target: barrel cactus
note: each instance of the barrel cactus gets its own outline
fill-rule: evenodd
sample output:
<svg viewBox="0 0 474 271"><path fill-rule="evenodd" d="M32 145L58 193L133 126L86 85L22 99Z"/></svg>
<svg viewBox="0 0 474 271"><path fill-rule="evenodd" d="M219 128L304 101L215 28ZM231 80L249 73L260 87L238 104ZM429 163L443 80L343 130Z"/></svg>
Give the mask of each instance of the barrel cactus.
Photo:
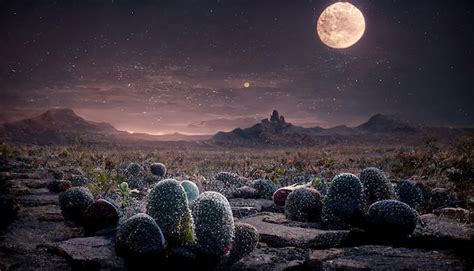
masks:
<svg viewBox="0 0 474 271"><path fill-rule="evenodd" d="M165 248L165 240L162 231L153 218L148 215L143 213L139 213L131 217L119 226L115 239L117 254L126 257L136 257L140 258L145 257L152 257L161 255Z"/></svg>
<svg viewBox="0 0 474 271"><path fill-rule="evenodd" d="M323 207L322 211L323 221L329 226L335 228L343 228L352 225L357 225L358 223L362 223L366 204L363 187L357 176L349 173L343 173L334 177L328 188L327 194L323 200Z"/></svg>
<svg viewBox="0 0 474 271"><path fill-rule="evenodd" d="M300 187L291 192L288 196L285 203L285 215L287 219L297 221L310 222L319 221L321 217L322 201L320 193L316 190L312 188L304 187Z"/></svg>
<svg viewBox="0 0 474 271"><path fill-rule="evenodd" d="M235 223L235 237L233 243L232 248L229 255L229 259L233 262L237 261L242 258L251 253L256 247L259 241L259 234L256 228L246 223Z"/></svg>
<svg viewBox="0 0 474 271"><path fill-rule="evenodd" d="M422 204L424 200L422 190L417 186L415 182L408 180L406 180L402 182L397 186L397 196L398 200L407 204L413 208L415 208Z"/></svg>
<svg viewBox="0 0 474 271"><path fill-rule="evenodd" d="M377 201L389 199L394 199L395 195L394 190L392 185L385 175L383 171L377 168L370 167L363 170L360 175L360 180L364 187L366 196L366 199L369 204L373 203Z"/></svg>
<svg viewBox="0 0 474 271"><path fill-rule="evenodd" d="M83 218L83 214L90 205L94 203L94 197L88 189L84 187L72 187L67 190L59 195L59 204L63 215L66 219L77 223L81 223Z"/></svg>
<svg viewBox="0 0 474 271"><path fill-rule="evenodd" d="M188 203L191 203L198 198L199 194L199 190L196 184L195 183L188 180L185 180L180 183L183 188L184 188L188 201Z"/></svg>
<svg viewBox="0 0 474 271"><path fill-rule="evenodd" d="M164 177L166 174L167 170L165 165L161 163L153 163L152 165L151 163L150 169L151 173L156 176L160 177Z"/></svg>
<svg viewBox="0 0 474 271"><path fill-rule="evenodd" d="M382 200L384 201L379 201L373 204L369 207L367 218L369 232L382 236L385 238L394 238L407 236L413 232L419 219L417 212L407 204L396 200Z"/></svg>
<svg viewBox="0 0 474 271"><path fill-rule="evenodd" d="M179 183L179 182L173 179L167 179L161 181L152 188L149 194L147 205L147 213L154 218L157 223L160 227L167 241L171 244L185 244L193 241L192 217L188 206L188 202L185 190Z"/></svg>
<svg viewBox="0 0 474 271"><path fill-rule="evenodd" d="M133 162L131 162L126 168L125 172L126 172L127 177L139 177L143 170L142 166L137 163Z"/></svg>
<svg viewBox="0 0 474 271"><path fill-rule="evenodd" d="M236 186L241 186L242 184L242 178L238 175L234 173L226 172L219 172L219 173L215 175L214 179L223 183L227 185Z"/></svg>
<svg viewBox="0 0 474 271"><path fill-rule="evenodd" d="M256 189L257 192L260 197L266 199L272 199L272 197L275 192L278 188L271 180L265 179L258 179L253 181L250 185L252 188Z"/></svg>
<svg viewBox="0 0 474 271"><path fill-rule="evenodd" d="M194 221L196 241L196 247L199 252L206 255L223 256L229 253L234 237L235 229L231 207L227 199L220 193L212 191L208 191L201 194L196 200L192 206L192 213Z"/></svg>

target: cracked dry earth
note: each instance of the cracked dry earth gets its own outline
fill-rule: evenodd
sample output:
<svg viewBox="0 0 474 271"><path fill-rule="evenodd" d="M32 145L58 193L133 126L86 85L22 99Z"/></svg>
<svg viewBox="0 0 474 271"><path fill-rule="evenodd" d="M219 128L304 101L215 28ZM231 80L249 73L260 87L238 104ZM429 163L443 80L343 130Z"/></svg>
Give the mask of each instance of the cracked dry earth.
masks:
<svg viewBox="0 0 474 271"><path fill-rule="evenodd" d="M473 226L441 218L431 214L422 216L422 224L410 238L391 243L374 240L363 232L324 230L316 223L305 223L286 220L281 209L275 206L272 201L259 199L229 199L236 221L248 223L256 227L260 234L260 242L257 248L248 256L229 266L217 266L222 270L395 270L472 270ZM125 270L126 266L122 259L115 255L113 244L113 235L85 237L81 228L69 226L64 220L58 205L58 194L50 192L47 188L49 179L47 173L40 170L28 169L20 173L10 172L1 172L0 199L14 199L19 207L17 218L0 234L0 270Z"/></svg>

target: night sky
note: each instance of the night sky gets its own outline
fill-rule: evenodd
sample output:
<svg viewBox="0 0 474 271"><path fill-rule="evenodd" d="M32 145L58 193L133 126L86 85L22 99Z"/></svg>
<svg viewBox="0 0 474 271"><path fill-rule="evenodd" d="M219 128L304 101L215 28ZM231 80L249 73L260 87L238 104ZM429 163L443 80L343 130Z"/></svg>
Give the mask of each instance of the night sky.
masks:
<svg viewBox="0 0 474 271"><path fill-rule="evenodd" d="M107 0L45 1L0 0L0 121L9 121L37 114L51 107L70 107L86 119L108 122L122 130L153 133L207 133L247 126L269 115L272 109L278 109L291 123L306 126L358 125L376 113L394 114L406 119L434 125L474 126L474 1L396 0L357 0L349 1L363 12L366 22L366 33L356 45L346 49L332 49L323 44L316 33L316 21L323 10L335 1L285 0L181 0L158 1ZM244 88L244 82L250 82L250 87Z"/></svg>

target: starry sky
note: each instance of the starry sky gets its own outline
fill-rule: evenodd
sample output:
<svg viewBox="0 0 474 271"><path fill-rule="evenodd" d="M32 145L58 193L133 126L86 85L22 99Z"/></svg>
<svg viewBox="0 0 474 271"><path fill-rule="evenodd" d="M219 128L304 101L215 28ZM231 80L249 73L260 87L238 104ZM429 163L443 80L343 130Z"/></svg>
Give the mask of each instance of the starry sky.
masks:
<svg viewBox="0 0 474 271"><path fill-rule="evenodd" d="M323 10L336 1L322 0L67 0L60 1L39 0L0 0L0 123L31 116L53 107L71 108L86 119L107 122L122 130L158 134L176 132L195 134L208 134L237 127L246 127L268 116L272 109L278 109L290 122L307 127L316 126L328 127L343 124L355 126L377 113L394 114L406 119L433 125L460 126L474 126L474 1L403 0L351 0L365 15L367 30L358 44L346 49L332 49L322 43L316 33L316 21Z"/></svg>

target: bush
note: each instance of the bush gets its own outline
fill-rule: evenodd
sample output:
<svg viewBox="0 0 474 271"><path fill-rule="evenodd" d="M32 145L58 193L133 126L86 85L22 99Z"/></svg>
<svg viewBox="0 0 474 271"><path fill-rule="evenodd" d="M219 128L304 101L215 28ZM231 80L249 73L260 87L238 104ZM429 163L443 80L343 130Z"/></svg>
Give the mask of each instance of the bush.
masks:
<svg viewBox="0 0 474 271"><path fill-rule="evenodd" d="M312 188L300 187L291 192L288 196L285 203L285 215L287 219L297 221L310 222L319 221L321 217L322 205L321 197L320 193L316 190Z"/></svg>
<svg viewBox="0 0 474 271"><path fill-rule="evenodd" d="M171 179L168 179L161 181L153 187L149 194L147 205L147 213L154 218L157 223L160 227L167 241L171 244L184 244L193 241L193 237L192 220L185 191L178 181Z"/></svg>
<svg viewBox="0 0 474 271"><path fill-rule="evenodd" d="M389 199L394 199L395 195L394 190L392 185L385 175L385 174L382 170L372 167L370 167L363 170L360 175L360 180L364 187L367 201L369 205L370 204L377 201Z"/></svg>
<svg viewBox="0 0 474 271"><path fill-rule="evenodd" d="M230 206L226 198L221 194L216 192L209 191L201 194L192 206L192 212L194 221L196 238L196 247L198 251L204 254L219 256L226 255L230 251L234 237L235 230L231 207Z"/></svg>
<svg viewBox="0 0 474 271"><path fill-rule="evenodd" d="M343 228L352 225L357 225L362 223L365 209L366 207L365 197L362 184L354 174L345 173L335 176L329 186L327 194L323 200L323 220L328 226L336 228Z"/></svg>

